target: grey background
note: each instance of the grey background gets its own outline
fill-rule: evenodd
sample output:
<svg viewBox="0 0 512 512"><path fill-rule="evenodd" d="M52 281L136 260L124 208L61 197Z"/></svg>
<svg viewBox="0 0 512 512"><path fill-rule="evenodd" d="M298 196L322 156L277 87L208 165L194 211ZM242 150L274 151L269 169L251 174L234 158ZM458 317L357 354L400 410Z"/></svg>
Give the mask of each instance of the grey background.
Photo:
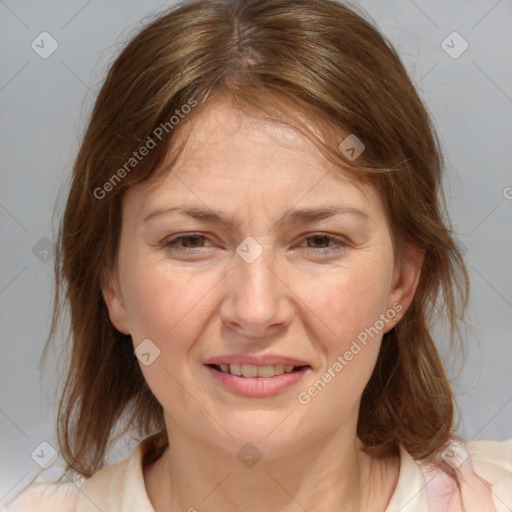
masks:
<svg viewBox="0 0 512 512"><path fill-rule="evenodd" d="M1 237L0 299L0 504L6 503L38 473L39 467L30 455L43 441L57 448L55 429L57 376L63 372L64 349L59 349L42 377L37 366L49 327L53 286L53 262L50 251L57 220L52 218L55 201L61 199L56 214L61 213L66 183L91 108L108 65L129 37L139 29L142 18L172 4L160 1L110 0L69 1L0 0L0 215ZM468 333L466 359L461 372L461 361L443 348L444 357L453 377L462 416L460 431L467 439L504 439L512 437L512 386L511 357L512 305L511 236L512 188L512 75L510 66L512 50L512 4L511 0L385 1L367 0L360 2L398 49L434 118L445 150L449 207L472 279L472 292L469 316L472 327ZM44 60L30 47L33 40L45 30L58 42L58 50ZM464 53L454 60L442 49L441 42L455 30L470 44ZM137 439L130 439L111 454L111 462L127 455ZM459 42L447 40L455 51L461 48ZM51 471L63 465L60 457L51 467Z"/></svg>

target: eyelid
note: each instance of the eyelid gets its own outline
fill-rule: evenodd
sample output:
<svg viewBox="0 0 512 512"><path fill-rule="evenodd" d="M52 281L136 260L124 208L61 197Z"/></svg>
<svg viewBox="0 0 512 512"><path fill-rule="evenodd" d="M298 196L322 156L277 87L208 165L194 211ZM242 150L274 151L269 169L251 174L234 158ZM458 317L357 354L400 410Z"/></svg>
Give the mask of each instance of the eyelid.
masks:
<svg viewBox="0 0 512 512"><path fill-rule="evenodd" d="M345 249L349 244L348 240L344 237L339 236L324 232L313 232L302 235L302 241L305 242L310 238L317 237L326 237L335 244L332 246L320 248L306 247L305 248L314 252L319 253L338 252Z"/></svg>
<svg viewBox="0 0 512 512"><path fill-rule="evenodd" d="M323 237L327 238L329 242L334 242L334 245L319 248L299 246L317 254L333 252L339 252L345 249L350 244L345 237L324 232L310 232L301 235L301 242L304 243L309 239L315 237ZM199 237L204 238L205 241L211 240L206 234L198 232L191 232L187 233L179 233L166 238L161 245L165 248L171 248L172 244L188 237ZM209 248L207 247L187 247L175 246L172 250L183 251L198 251Z"/></svg>
<svg viewBox="0 0 512 512"><path fill-rule="evenodd" d="M164 239L161 245L164 247L170 247L173 243L189 237L201 237L206 240L210 240L208 236L202 233L196 232L191 232L189 233L179 233L171 236ZM193 248L181 247L177 246L176 249L181 250L194 250L203 249L203 247Z"/></svg>

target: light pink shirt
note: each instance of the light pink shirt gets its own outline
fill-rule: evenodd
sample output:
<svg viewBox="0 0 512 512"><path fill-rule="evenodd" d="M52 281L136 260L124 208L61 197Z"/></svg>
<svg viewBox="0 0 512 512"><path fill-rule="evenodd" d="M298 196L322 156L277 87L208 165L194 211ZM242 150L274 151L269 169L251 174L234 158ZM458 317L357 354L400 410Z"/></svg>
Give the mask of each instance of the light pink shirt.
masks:
<svg viewBox="0 0 512 512"><path fill-rule="evenodd" d="M426 464L415 461L401 446L400 451L400 469L398 483L385 512L512 512L512 439L505 441L477 441L468 443L465 447L469 455L457 468L461 483L461 493L456 492L455 482L444 473ZM72 483L50 484L38 483L30 486L8 506L2 508L0 512L99 512L154 512L145 488L142 466L143 457L153 436L149 436L140 442L126 459L105 468L83 482L80 487ZM197 511L202 508L196 503Z"/></svg>

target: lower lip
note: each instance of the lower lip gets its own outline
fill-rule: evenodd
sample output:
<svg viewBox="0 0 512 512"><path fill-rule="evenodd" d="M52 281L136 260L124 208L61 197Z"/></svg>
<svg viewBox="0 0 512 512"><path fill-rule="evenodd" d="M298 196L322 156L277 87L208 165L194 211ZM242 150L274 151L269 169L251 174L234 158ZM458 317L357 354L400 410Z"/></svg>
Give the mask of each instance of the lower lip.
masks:
<svg viewBox="0 0 512 512"><path fill-rule="evenodd" d="M224 387L233 392L240 395L250 397L263 397L275 395L299 382L310 367L304 367L299 370L272 377L250 377L236 376L229 373L220 371L208 366L205 366L211 375L221 383Z"/></svg>

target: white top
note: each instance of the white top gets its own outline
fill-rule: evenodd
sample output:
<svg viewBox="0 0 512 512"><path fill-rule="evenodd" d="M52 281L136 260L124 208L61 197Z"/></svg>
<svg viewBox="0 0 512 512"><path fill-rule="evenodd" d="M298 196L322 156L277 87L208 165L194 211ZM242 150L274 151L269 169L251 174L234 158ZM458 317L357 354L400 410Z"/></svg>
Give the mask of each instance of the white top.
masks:
<svg viewBox="0 0 512 512"><path fill-rule="evenodd" d="M505 441L475 441L465 445L467 452L462 448L446 449L446 453L462 478L461 494L449 492L456 488L453 480L444 473L422 462L416 461L400 446L400 468L398 482L386 512L458 512L464 510L459 497L461 496L466 512L512 512L512 439ZM2 508L0 512L97 512L101 510L107 512L155 512L145 489L142 465L143 457L155 434L142 440L127 458L103 469L82 483L80 487L72 483L49 484L41 483L32 484L7 506Z"/></svg>

